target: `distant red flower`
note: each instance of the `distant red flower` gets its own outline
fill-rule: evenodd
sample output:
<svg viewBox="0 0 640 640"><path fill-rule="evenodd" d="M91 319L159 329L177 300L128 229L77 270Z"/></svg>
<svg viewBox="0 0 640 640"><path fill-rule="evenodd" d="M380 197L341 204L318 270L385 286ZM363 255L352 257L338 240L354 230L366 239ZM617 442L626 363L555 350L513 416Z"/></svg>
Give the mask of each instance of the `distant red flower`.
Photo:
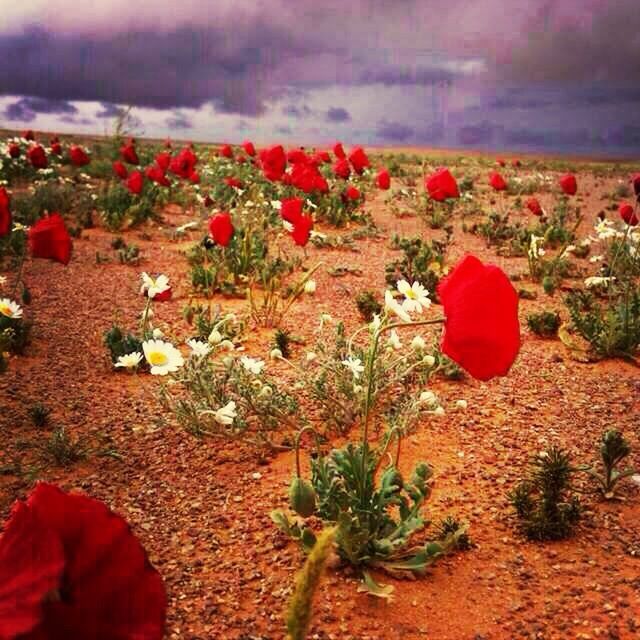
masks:
<svg viewBox="0 0 640 640"><path fill-rule="evenodd" d="M254 145L252 141L247 140L242 143L242 146L246 154L252 157L256 155L256 150Z"/></svg>
<svg viewBox="0 0 640 640"><path fill-rule="evenodd" d="M292 149L287 152L287 160L290 164L303 163L309 163L309 158L305 152L301 149L297 148L298 149Z"/></svg>
<svg viewBox="0 0 640 640"><path fill-rule="evenodd" d="M328 184L318 170L316 165L307 161L302 162L297 162L293 164L289 178L292 185L308 194L315 191L324 192L328 191Z"/></svg>
<svg viewBox="0 0 640 640"><path fill-rule="evenodd" d="M273 182L280 180L283 176L286 166L286 157L284 149L281 145L278 145L262 150L259 155L260 161L264 175L269 180Z"/></svg>
<svg viewBox="0 0 640 640"><path fill-rule="evenodd" d="M542 216L544 212L540 203L535 197L530 197L526 202L526 206L532 214L538 216Z"/></svg>
<svg viewBox="0 0 640 640"><path fill-rule="evenodd" d="M359 199L361 195L360 191L355 187L353 185L349 185L345 191L344 195L347 200L355 201Z"/></svg>
<svg viewBox="0 0 640 640"><path fill-rule="evenodd" d="M127 180L126 185L129 191L133 194L138 195L142 192L144 181L144 177L142 172L136 170L132 172L129 176Z"/></svg>
<svg viewBox="0 0 640 640"><path fill-rule="evenodd" d="M124 164L119 160L117 160L112 163L112 167L114 172L119 178L124 179L128 178L128 171Z"/></svg>
<svg viewBox="0 0 640 640"><path fill-rule="evenodd" d="M198 159L190 147L184 147L178 154L171 159L169 166L169 171L178 176L184 179L188 179L194 172Z"/></svg>
<svg viewBox="0 0 640 640"><path fill-rule="evenodd" d="M342 158L335 163L333 167L333 171L336 176L342 179L346 180L351 176L351 171L349 163L346 158Z"/></svg>
<svg viewBox="0 0 640 640"><path fill-rule="evenodd" d="M219 153L222 157L229 158L233 158L233 152L232 147L228 144L224 144L220 149Z"/></svg>
<svg viewBox="0 0 640 640"><path fill-rule="evenodd" d="M364 169L370 166L370 163L368 158L362 147L357 147L351 151L348 158L356 173L362 174Z"/></svg>
<svg viewBox="0 0 640 640"><path fill-rule="evenodd" d="M165 148L170 149L172 148L172 144L170 139L168 138L167 137L164 144Z"/></svg>
<svg viewBox="0 0 640 640"><path fill-rule="evenodd" d="M500 158L498 158L496 162L500 167L505 167L506 165L506 163L504 159Z"/></svg>
<svg viewBox="0 0 640 640"><path fill-rule="evenodd" d="M90 159L89 156L83 148L77 145L72 145L69 150L69 154L70 160L72 165L77 167L84 166L90 163Z"/></svg>
<svg viewBox="0 0 640 640"><path fill-rule="evenodd" d="M517 168L521 166L521 162L519 159L515 159L512 161L512 165Z"/></svg>
<svg viewBox="0 0 640 640"><path fill-rule="evenodd" d="M69 263L71 254L72 246L71 238L67 230L63 218L57 213L53 213L48 216L40 219L28 230L28 240L31 253L33 257L54 260L66 265Z"/></svg>
<svg viewBox="0 0 640 640"><path fill-rule="evenodd" d="M293 224L293 228L291 235L296 245L301 246L305 246L308 242L313 225L313 218L309 215L302 214Z"/></svg>
<svg viewBox="0 0 640 640"><path fill-rule="evenodd" d="M637 226L639 221L638 215L637 215L633 206L627 203L621 203L619 207L619 214L622 219L627 225L632 226Z"/></svg>
<svg viewBox="0 0 640 640"><path fill-rule="evenodd" d="M438 287L438 295L443 305L446 318L441 348L444 353L477 379L484 380L506 375L517 356L520 348L520 332L518 316L518 295L505 273L495 265L483 265L475 256L466 255L456 266L450 274L441 281Z"/></svg>
<svg viewBox="0 0 640 640"><path fill-rule="evenodd" d="M242 188L243 183L238 178L234 177L224 177L223 180L227 186L232 187L238 188L238 189Z"/></svg>
<svg viewBox="0 0 640 640"><path fill-rule="evenodd" d="M38 169L42 169L48 167L48 162L45 150L41 145L33 145L28 149L27 153L27 157L34 168Z"/></svg>
<svg viewBox="0 0 640 640"><path fill-rule="evenodd" d="M379 189L386 190L390 189L390 175L387 169L381 169L377 175L376 179L376 183Z"/></svg>
<svg viewBox="0 0 640 640"><path fill-rule="evenodd" d="M442 168L430 176L425 178L425 186L431 198L436 201L443 201L449 198L458 198L460 194L457 183L455 179L448 169Z"/></svg>
<svg viewBox="0 0 640 640"><path fill-rule="evenodd" d="M50 144L50 149L52 154L54 155L61 156L62 154L62 147L59 141L52 141Z"/></svg>
<svg viewBox="0 0 640 640"><path fill-rule="evenodd" d="M234 232L234 229L230 214L227 212L222 212L211 217L208 222L209 235L214 242L219 245L224 247L228 246Z"/></svg>
<svg viewBox="0 0 640 640"><path fill-rule="evenodd" d="M492 188L497 191L503 191L507 189L507 184L506 182L500 173L494 171L490 173L489 180Z"/></svg>
<svg viewBox="0 0 640 640"><path fill-rule="evenodd" d="M10 196L4 187L0 187L0 237L8 235L10 233L12 225L12 217L10 209Z"/></svg>
<svg viewBox="0 0 640 640"><path fill-rule="evenodd" d="M133 142L130 142L126 144L121 146L120 151L121 156L124 161L129 164L135 165L139 165L139 160L135 146Z"/></svg>
<svg viewBox="0 0 640 640"><path fill-rule="evenodd" d="M198 172L194 170L195 171L192 171L188 178L191 183L195 184L199 184L200 182L200 176Z"/></svg>
<svg viewBox="0 0 640 640"><path fill-rule="evenodd" d="M285 199L281 200L281 207L280 211L282 219L294 225L299 219L301 217L304 203L301 198L294 197L294 198Z"/></svg>
<svg viewBox="0 0 640 640"><path fill-rule="evenodd" d="M640 173L639 173L637 174L636 174L631 177L631 181L634 189L634 192L637 198L640 199Z"/></svg>
<svg viewBox="0 0 640 640"><path fill-rule="evenodd" d="M204 199L204 203L203 203L206 208L210 207L213 205L213 201L211 197L207 194Z"/></svg>
<svg viewBox="0 0 640 640"><path fill-rule="evenodd" d="M69 640L73 638L90 638L94 640L161 640L164 633L166 610L166 597L162 578L149 562L144 550L124 519L110 511L103 503L83 495L68 494L50 484L38 483L26 502L16 502L0 541L0 574L3 587L0 597L0 638L30 640Z"/></svg>
<svg viewBox="0 0 640 640"><path fill-rule="evenodd" d="M571 196L575 195L577 192L577 182L576 177L572 174L566 174L560 178L560 186L564 194Z"/></svg>
<svg viewBox="0 0 640 640"><path fill-rule="evenodd" d="M346 155L343 146L341 142L337 142L333 147L333 152L337 159L342 159L346 158Z"/></svg>
<svg viewBox="0 0 640 640"><path fill-rule="evenodd" d="M165 173L169 168L171 161L171 153L168 151L158 153L155 157L155 162Z"/></svg>
<svg viewBox="0 0 640 640"><path fill-rule="evenodd" d="M331 157L328 151L324 150L321 150L316 152L315 157L318 161L319 160L318 164L329 164L331 161Z"/></svg>
<svg viewBox="0 0 640 640"><path fill-rule="evenodd" d="M236 158L236 162L240 164L243 164L247 162L247 157L243 155L238 155Z"/></svg>
<svg viewBox="0 0 640 640"><path fill-rule="evenodd" d="M35 136L33 131L31 130L27 130L22 132L22 136L21 137L29 141L31 141L35 140Z"/></svg>
<svg viewBox="0 0 640 640"><path fill-rule="evenodd" d="M15 143L11 143L8 148L9 156L14 159L19 157L21 153L20 147L19 145Z"/></svg>
<svg viewBox="0 0 640 640"><path fill-rule="evenodd" d="M170 187L170 182L166 175L164 170L160 166L156 165L152 165L145 169L145 174L148 179L153 182L159 185L166 187Z"/></svg>

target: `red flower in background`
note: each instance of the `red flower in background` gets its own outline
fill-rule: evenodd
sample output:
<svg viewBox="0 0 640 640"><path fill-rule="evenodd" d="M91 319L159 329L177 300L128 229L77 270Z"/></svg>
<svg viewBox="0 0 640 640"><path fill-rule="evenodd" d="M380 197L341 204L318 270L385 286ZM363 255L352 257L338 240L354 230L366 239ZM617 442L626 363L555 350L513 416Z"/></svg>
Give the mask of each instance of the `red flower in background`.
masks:
<svg viewBox="0 0 640 640"><path fill-rule="evenodd" d="M21 153L20 147L19 145L15 143L11 143L8 148L8 152L10 157L15 159L19 157Z"/></svg>
<svg viewBox="0 0 640 640"><path fill-rule="evenodd" d="M504 159L500 158L498 158L496 162L500 167L505 167L506 165L506 163Z"/></svg>
<svg viewBox="0 0 640 640"><path fill-rule="evenodd" d="M194 173L196 165L198 161L197 157L193 151L188 147L184 147L176 156L171 159L169 166L169 171L184 179L188 179Z"/></svg>
<svg viewBox="0 0 640 640"><path fill-rule="evenodd" d="M333 171L336 176L342 179L346 180L351 176L351 171L349 163L346 158L342 158L335 163L333 167Z"/></svg>
<svg viewBox="0 0 640 640"><path fill-rule="evenodd" d="M242 182L238 179L234 177L225 177L223 180L228 187L242 188Z"/></svg>
<svg viewBox="0 0 640 640"><path fill-rule="evenodd" d="M307 163L311 160L307 155L303 149L292 149L287 152L287 160L290 164L303 163Z"/></svg>
<svg viewBox="0 0 640 640"><path fill-rule="evenodd" d="M571 196L575 195L577 192L577 182L576 177L572 174L566 174L560 178L560 186L564 194Z"/></svg>
<svg viewBox="0 0 640 640"><path fill-rule="evenodd" d="M292 224L295 224L297 220L301 217L304 203L301 198L294 197L294 198L285 199L281 200L281 207L280 211L282 219Z"/></svg>
<svg viewBox="0 0 640 640"><path fill-rule="evenodd" d="M359 190L355 187L353 185L349 185L347 189L345 191L345 198L348 200L355 201L359 199L361 195Z"/></svg>
<svg viewBox="0 0 640 640"><path fill-rule="evenodd" d="M238 155L236 158L236 162L240 164L243 164L247 162L247 157L243 155Z"/></svg>
<svg viewBox="0 0 640 640"><path fill-rule="evenodd" d="M233 156L233 152L232 148L229 144L225 144L220 148L220 152L219 152L222 157L228 158L232 158Z"/></svg>
<svg viewBox="0 0 640 640"><path fill-rule="evenodd" d="M146 168L145 173L146 177L151 181L162 186L166 187L170 187L170 182L166 176L165 171L161 167L157 165L153 165Z"/></svg>
<svg viewBox="0 0 640 640"><path fill-rule="evenodd" d="M252 157L256 155L256 150L254 145L252 141L247 140L242 143L242 146L246 154Z"/></svg>
<svg viewBox="0 0 640 640"><path fill-rule="evenodd" d="M456 266L451 273L440 282L437 291L444 308L446 318L441 350L477 379L484 380L506 375L517 356L520 348L520 332L518 316L518 295L505 273L495 265L483 265L476 257L467 255Z"/></svg>
<svg viewBox="0 0 640 640"><path fill-rule="evenodd" d="M164 146L165 148L170 149L172 148L172 144L170 139L168 137L165 141Z"/></svg>
<svg viewBox="0 0 640 640"><path fill-rule="evenodd" d="M127 180L126 185L129 191L133 194L138 195L142 192L144 181L144 177L141 171L133 171L129 176Z"/></svg>
<svg viewBox="0 0 640 640"><path fill-rule="evenodd" d="M362 147L357 147L351 151L348 158L356 173L361 174L363 173L364 169L370 166L370 163L368 158Z"/></svg>
<svg viewBox="0 0 640 640"><path fill-rule="evenodd" d="M209 235L214 242L219 245L224 247L228 246L234 232L234 228L232 222L230 214L227 212L222 212L211 217L208 222Z"/></svg>
<svg viewBox="0 0 640 640"><path fill-rule="evenodd" d="M55 155L60 156L62 155L62 147L59 141L51 141L50 146L51 153Z"/></svg>
<svg viewBox="0 0 640 640"><path fill-rule="evenodd" d="M526 202L526 206L532 214L538 216L542 216L544 212L540 203L535 197L530 197Z"/></svg>
<svg viewBox="0 0 640 640"><path fill-rule="evenodd" d="M39 169L45 168L48 166L48 162L44 148L40 145L34 145L29 148L27 152L27 157L30 162L34 168Z"/></svg>
<svg viewBox="0 0 640 640"><path fill-rule="evenodd" d="M324 192L328 191L328 185L325 179L319 172L315 164L306 161L304 162L297 162L292 165L292 169L289 176L290 184L303 191L308 194L314 191Z"/></svg>
<svg viewBox="0 0 640 640"><path fill-rule="evenodd" d="M260 163L264 174L267 179L273 182L280 180L283 176L286 166L286 155L284 149L280 144L263 150L259 154Z"/></svg>
<svg viewBox="0 0 640 640"><path fill-rule="evenodd" d="M431 198L437 201L443 201L449 198L458 198L460 194L457 183L455 179L448 169L442 168L430 176L425 178L425 186Z"/></svg>
<svg viewBox="0 0 640 640"><path fill-rule="evenodd" d="M194 170L189 176L189 181L194 184L199 184L200 182L200 177L198 172Z"/></svg>
<svg viewBox="0 0 640 640"><path fill-rule="evenodd" d="M517 168L521 166L521 161L518 159L514 159L512 162L513 167L515 167Z"/></svg>
<svg viewBox="0 0 640 640"><path fill-rule="evenodd" d="M490 173L489 180L491 186L494 190L499 191L503 191L507 189L507 184L506 182L500 173L494 171Z"/></svg>
<svg viewBox="0 0 640 640"><path fill-rule="evenodd" d="M346 155L343 146L341 142L337 142L333 147L333 152L337 159L345 159Z"/></svg>
<svg viewBox="0 0 640 640"><path fill-rule="evenodd" d="M128 171L124 164L121 161L117 160L112 163L112 167L114 172L119 178L124 179L128 178Z"/></svg>
<svg viewBox="0 0 640 640"><path fill-rule="evenodd" d="M619 214L621 218L627 225L632 226L637 226L639 221L638 217L633 206L627 203L621 203L619 207Z"/></svg>
<svg viewBox="0 0 640 640"><path fill-rule="evenodd" d="M29 229L28 236L29 245L32 256L36 258L52 259L66 265L69 263L71 254L72 246L71 238L67 230L63 219L57 212L52 214L39 220Z"/></svg>
<svg viewBox="0 0 640 640"><path fill-rule="evenodd" d="M69 154L70 160L72 165L77 167L84 166L90 163L90 159L88 154L86 152L82 147L76 145L72 145L69 150Z"/></svg>
<svg viewBox="0 0 640 640"><path fill-rule="evenodd" d="M0 187L0 237L8 235L11 231L12 217L10 210L10 196L4 187Z"/></svg>
<svg viewBox="0 0 640 640"><path fill-rule="evenodd" d="M161 640L164 633L166 610L166 597L162 578L149 562L144 550L124 519L110 511L103 503L85 496L69 494L50 484L38 483L26 502L16 502L0 541L0 572L3 588L0 594L0 638L26 640L67 640L85 638L95 640Z"/></svg>
<svg viewBox="0 0 640 640"><path fill-rule="evenodd" d="M331 158L329 152L325 150L320 150L322 151L318 151L313 155L316 159L318 164L328 164L331 162Z"/></svg>
<svg viewBox="0 0 640 640"><path fill-rule="evenodd" d="M168 170L171 162L171 153L167 151L158 153L155 157L155 163L165 172Z"/></svg>
<svg viewBox="0 0 640 640"><path fill-rule="evenodd" d="M293 228L291 235L296 245L301 246L305 246L308 242L313 225L313 218L309 215L302 214L293 224Z"/></svg>
<svg viewBox="0 0 640 640"><path fill-rule="evenodd" d="M634 190L634 192L637 198L640 199L640 173L639 173L632 176L631 180Z"/></svg>
<svg viewBox="0 0 640 640"><path fill-rule="evenodd" d="M377 175L376 179L376 183L379 189L386 190L390 189L390 177L389 173L387 169L381 169Z"/></svg>
<svg viewBox="0 0 640 640"><path fill-rule="evenodd" d="M21 137L29 141L31 141L35 140L35 136L33 131L31 130L27 130L22 132L22 136Z"/></svg>
<svg viewBox="0 0 640 640"><path fill-rule="evenodd" d="M121 146L120 151L121 156L124 161L129 164L135 165L139 165L139 160L136 149L134 143L130 141L126 144Z"/></svg>

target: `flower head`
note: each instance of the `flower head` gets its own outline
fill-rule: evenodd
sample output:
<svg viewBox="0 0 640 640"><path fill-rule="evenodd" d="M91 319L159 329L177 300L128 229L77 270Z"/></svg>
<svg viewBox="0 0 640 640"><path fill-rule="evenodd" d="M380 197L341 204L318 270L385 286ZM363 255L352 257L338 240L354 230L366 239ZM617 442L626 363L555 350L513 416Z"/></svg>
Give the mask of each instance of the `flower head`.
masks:
<svg viewBox="0 0 640 640"><path fill-rule="evenodd" d="M116 369L117 368L136 369L139 365L143 358L142 354L138 352L133 352L120 356L115 364Z"/></svg>
<svg viewBox="0 0 640 640"><path fill-rule="evenodd" d="M385 310L392 313L404 322L410 322L411 318L403 306L396 301L392 293L388 289L385 293Z"/></svg>
<svg viewBox="0 0 640 640"><path fill-rule="evenodd" d="M145 272L142 272L141 277L142 282L140 292L148 297L157 301L167 301L171 296L171 289L168 276L161 274L154 279Z"/></svg>
<svg viewBox="0 0 640 640"><path fill-rule="evenodd" d="M361 374L365 369L360 359L349 356L346 360L342 360L342 364L346 367L352 372L354 379L359 379Z"/></svg>
<svg viewBox="0 0 640 640"><path fill-rule="evenodd" d="M405 280L400 280L397 284L398 291L406 297L402 303L402 307L407 313L416 312L420 314L430 306L431 302L428 296L428 292L420 283L415 282L411 285Z"/></svg>
<svg viewBox="0 0 640 640"><path fill-rule="evenodd" d="M241 363L244 368L251 373L255 375L260 375L265 365L264 361L246 356L241 357Z"/></svg>
<svg viewBox="0 0 640 640"><path fill-rule="evenodd" d="M236 407L235 401L229 401L227 404L215 411L214 416L215 421L222 425L231 425L237 416Z"/></svg>
<svg viewBox="0 0 640 640"><path fill-rule="evenodd" d="M11 300L7 298L2 298L0 301L0 314L8 318L13 319L18 319L22 318L23 314L23 310L16 302Z"/></svg>
<svg viewBox="0 0 640 640"><path fill-rule="evenodd" d="M185 363L182 354L170 343L160 340L152 340L143 341L143 351L146 360L151 367L150 371L152 375L159 375L163 376L176 371Z"/></svg>
<svg viewBox="0 0 640 640"><path fill-rule="evenodd" d="M192 339L188 339L187 344L191 350L192 356L202 358L207 356L211 351L211 345L206 342L200 340Z"/></svg>

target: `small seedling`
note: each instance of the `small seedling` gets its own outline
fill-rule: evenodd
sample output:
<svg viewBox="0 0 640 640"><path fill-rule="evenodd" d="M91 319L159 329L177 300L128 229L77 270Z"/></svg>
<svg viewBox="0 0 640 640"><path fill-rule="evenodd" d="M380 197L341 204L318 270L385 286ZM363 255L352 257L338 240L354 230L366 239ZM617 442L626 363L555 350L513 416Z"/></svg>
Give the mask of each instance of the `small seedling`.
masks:
<svg viewBox="0 0 640 640"><path fill-rule="evenodd" d="M42 403L38 402L29 407L29 414L33 424L37 427L41 428L45 427L48 421L51 410Z"/></svg>

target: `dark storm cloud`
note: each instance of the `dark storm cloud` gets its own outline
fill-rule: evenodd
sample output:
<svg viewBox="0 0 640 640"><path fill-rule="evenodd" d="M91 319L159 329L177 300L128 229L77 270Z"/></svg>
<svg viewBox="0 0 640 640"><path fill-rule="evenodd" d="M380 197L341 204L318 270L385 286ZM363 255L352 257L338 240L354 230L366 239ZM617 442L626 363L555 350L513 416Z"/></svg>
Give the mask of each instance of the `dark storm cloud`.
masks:
<svg viewBox="0 0 640 640"><path fill-rule="evenodd" d="M331 123L343 123L347 122L351 120L351 116L349 112L343 107L330 107L326 113L326 120Z"/></svg>
<svg viewBox="0 0 640 640"><path fill-rule="evenodd" d="M457 74L445 69L431 68L413 70L409 70L401 68L388 68L380 70L375 69L364 71L359 78L359 83L364 84L382 84L386 86L448 84L452 83L457 76Z"/></svg>
<svg viewBox="0 0 640 640"><path fill-rule="evenodd" d="M183 114L179 113L175 113L164 121L167 126L172 129L189 129L193 128L192 122Z"/></svg>
<svg viewBox="0 0 640 640"><path fill-rule="evenodd" d="M72 115L78 112L77 108L68 102L61 100L56 100L34 97L24 97L14 103L9 104L5 109L3 113L4 117L14 121L31 122L40 114L63 114Z"/></svg>
<svg viewBox="0 0 640 640"><path fill-rule="evenodd" d="M283 106L282 111L283 115L290 117L297 118L305 118L313 115L313 110L306 104L298 106L291 104Z"/></svg>
<svg viewBox="0 0 640 640"><path fill-rule="evenodd" d="M407 142L414 134L414 129L408 125L398 122L384 120L379 122L376 131L376 136L383 140L391 142Z"/></svg>
<svg viewBox="0 0 640 640"><path fill-rule="evenodd" d="M122 108L110 103L103 102L101 106L103 109L95 113L95 117L100 118L115 118L119 116L122 112Z"/></svg>
<svg viewBox="0 0 640 640"><path fill-rule="evenodd" d="M486 121L478 124L462 126L457 133L457 139L458 143L464 146L490 145L493 141L496 131L496 126Z"/></svg>
<svg viewBox="0 0 640 640"><path fill-rule="evenodd" d="M84 126L88 126L94 124L94 122L92 119L84 117L77 117L70 115L64 115L57 119L59 122L69 124L79 125Z"/></svg>

